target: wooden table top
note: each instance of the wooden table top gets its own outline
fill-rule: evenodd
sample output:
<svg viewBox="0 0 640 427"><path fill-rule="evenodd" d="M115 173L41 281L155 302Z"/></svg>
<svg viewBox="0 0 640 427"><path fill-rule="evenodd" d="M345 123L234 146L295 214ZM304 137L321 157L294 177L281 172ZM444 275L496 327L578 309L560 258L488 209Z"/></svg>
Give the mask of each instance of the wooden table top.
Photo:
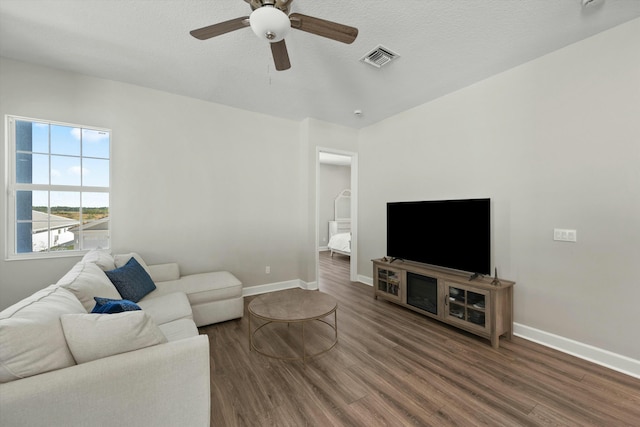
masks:
<svg viewBox="0 0 640 427"><path fill-rule="evenodd" d="M319 291L305 290L297 288L263 294L257 297L251 301L248 307L250 314L271 321L294 322L305 321L323 318L337 309L337 303L336 299L329 295Z"/></svg>

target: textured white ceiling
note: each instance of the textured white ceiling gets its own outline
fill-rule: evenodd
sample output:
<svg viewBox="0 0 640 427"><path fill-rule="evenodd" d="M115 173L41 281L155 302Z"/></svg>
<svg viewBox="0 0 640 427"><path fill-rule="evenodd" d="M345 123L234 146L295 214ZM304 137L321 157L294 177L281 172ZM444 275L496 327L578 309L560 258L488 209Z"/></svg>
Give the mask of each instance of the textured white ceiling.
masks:
<svg viewBox="0 0 640 427"><path fill-rule="evenodd" d="M240 0L0 0L0 56L166 91L257 112L298 120L308 117L358 128L366 126L640 16L640 0L595 0L587 7L582 7L582 0L406 0L402 1L294 0L290 11L318 17L357 27L360 34L353 44L347 45L293 29L286 38L292 69L279 72L274 69L269 47L247 28L204 41L189 36L189 30L250 14L249 5ZM381 43L400 55L400 59L380 69L361 63L359 58ZM362 110L362 116L353 115L355 109Z"/></svg>

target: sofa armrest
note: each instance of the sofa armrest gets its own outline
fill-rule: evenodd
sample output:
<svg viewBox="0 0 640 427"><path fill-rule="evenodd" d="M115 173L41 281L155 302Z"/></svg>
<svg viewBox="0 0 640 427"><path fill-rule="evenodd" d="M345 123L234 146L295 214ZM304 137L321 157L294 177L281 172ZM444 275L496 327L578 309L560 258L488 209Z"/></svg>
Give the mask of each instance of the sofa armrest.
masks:
<svg viewBox="0 0 640 427"><path fill-rule="evenodd" d="M0 384L0 425L13 426L50 426L54 425L75 426L110 426L116 424L124 426L178 426L210 426L210 387L209 344L206 335L194 337L117 355L7 383Z"/></svg>
<svg viewBox="0 0 640 427"><path fill-rule="evenodd" d="M166 263L164 264L150 265L148 266L152 280L155 282L161 282L174 280L178 280L180 277L179 267L177 263Z"/></svg>

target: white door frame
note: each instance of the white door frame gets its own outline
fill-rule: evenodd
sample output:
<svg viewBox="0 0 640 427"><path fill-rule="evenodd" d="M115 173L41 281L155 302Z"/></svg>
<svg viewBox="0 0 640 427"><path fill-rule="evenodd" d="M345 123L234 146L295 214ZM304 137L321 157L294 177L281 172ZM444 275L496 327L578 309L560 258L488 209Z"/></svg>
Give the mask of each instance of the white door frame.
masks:
<svg viewBox="0 0 640 427"><path fill-rule="evenodd" d="M343 155L351 157L350 186L351 184L351 231L352 235L351 242L350 271L350 281L357 281L358 276L357 272L358 236L358 213L357 209L358 191L358 157L357 153L353 152L323 147L316 147L316 173L315 222L315 273L316 281L319 287L319 194L320 182L319 175L320 163L319 158L320 152Z"/></svg>

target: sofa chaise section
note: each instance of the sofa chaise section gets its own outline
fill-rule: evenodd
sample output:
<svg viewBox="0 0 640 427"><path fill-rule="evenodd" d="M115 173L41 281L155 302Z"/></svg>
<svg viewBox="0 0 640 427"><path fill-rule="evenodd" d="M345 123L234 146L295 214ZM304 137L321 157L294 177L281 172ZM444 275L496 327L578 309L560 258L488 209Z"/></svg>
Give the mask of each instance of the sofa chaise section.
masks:
<svg viewBox="0 0 640 427"><path fill-rule="evenodd" d="M220 271L200 273L187 275L181 275L178 263L167 263L152 265L147 265L139 254L134 253L116 255L114 258L116 267L124 266L132 256L145 268L156 285L156 289L143 298L140 302L143 303L147 300L163 295L179 292L185 293L191 306L194 322L199 327L243 317L244 309L244 302L242 294L242 283L234 275L227 271Z"/></svg>
<svg viewBox="0 0 640 427"><path fill-rule="evenodd" d="M0 425L7 426L132 426L208 426L210 422L210 386L209 345L207 337L200 335L109 357L52 371L0 385Z"/></svg>

